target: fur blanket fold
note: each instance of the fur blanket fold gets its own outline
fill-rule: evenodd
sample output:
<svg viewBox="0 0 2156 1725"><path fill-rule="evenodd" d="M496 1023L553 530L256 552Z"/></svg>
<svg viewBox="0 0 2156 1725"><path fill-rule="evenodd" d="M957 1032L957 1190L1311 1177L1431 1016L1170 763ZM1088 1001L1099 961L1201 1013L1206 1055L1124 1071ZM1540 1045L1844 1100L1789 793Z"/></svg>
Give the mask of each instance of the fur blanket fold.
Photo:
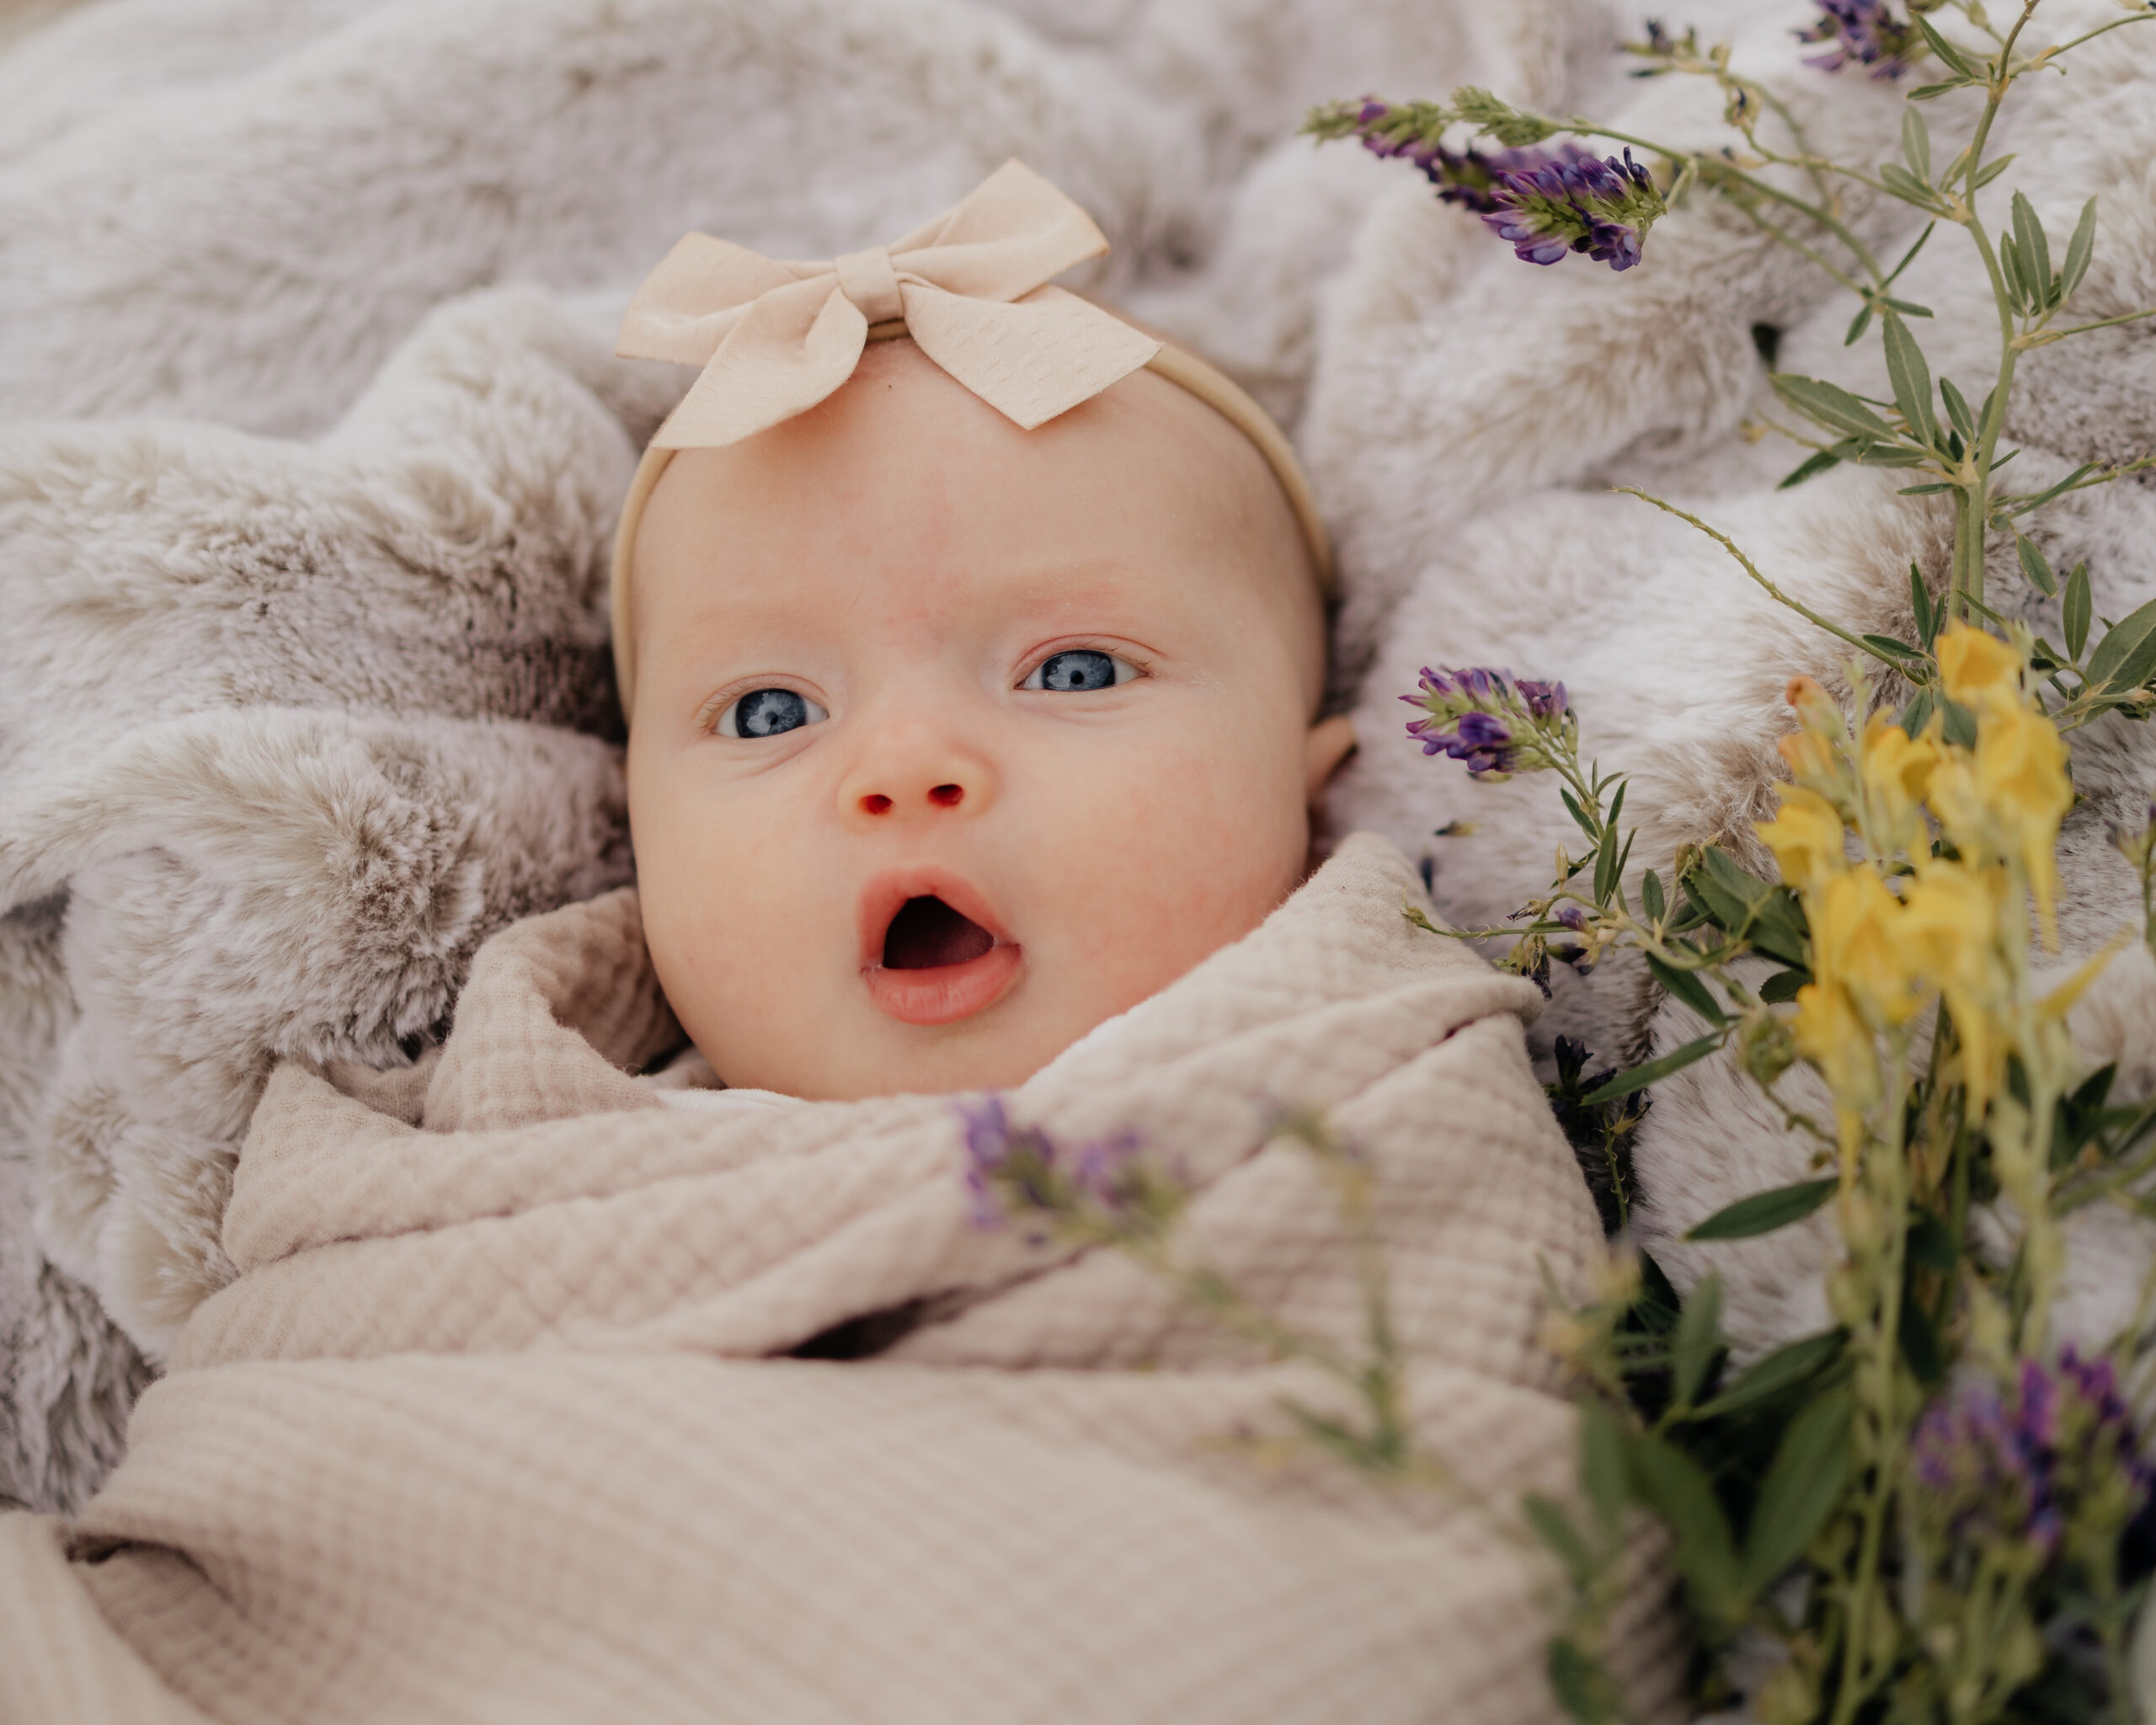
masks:
<svg viewBox="0 0 2156 1725"><path fill-rule="evenodd" d="M41 1721L672 1718L1538 1720L1556 1717L1541 1670L1543 1574L1501 1526L1523 1488L1566 1489L1574 1417L1536 1337L1545 1274L1574 1284L1600 1246L1592 1209L1528 1068L1520 1028L1534 994L1405 920L1419 884L1396 851L1358 837L1257 932L1075 1047L1011 1095L1013 1114L1076 1138L1131 1127L1191 1181L1190 1247L1283 1320L1357 1347L1362 1323L1353 1250L1306 1155L1273 1139L1264 1101L1324 1107L1374 1172L1417 1431L1470 1493L1381 1490L1311 1455L1263 1470L1235 1441L1283 1433L1283 1394L1326 1405L1324 1384L1226 1337L1127 1260L975 1219L950 1101L911 1097L723 1114L668 1107L627 1071L675 1043L627 890L512 927L483 949L440 1056L399 1076L279 1069L242 1155L224 1238L241 1277L200 1307L136 1416L131 1455L72 1527L24 1514L0 1520L0 1718ZM1671 1626L1643 1584L1615 1638L1623 1673L1651 1712L1667 1701L1677 1661ZM851 1364L779 1356L846 1320L897 1307L924 1314L882 1354Z"/></svg>

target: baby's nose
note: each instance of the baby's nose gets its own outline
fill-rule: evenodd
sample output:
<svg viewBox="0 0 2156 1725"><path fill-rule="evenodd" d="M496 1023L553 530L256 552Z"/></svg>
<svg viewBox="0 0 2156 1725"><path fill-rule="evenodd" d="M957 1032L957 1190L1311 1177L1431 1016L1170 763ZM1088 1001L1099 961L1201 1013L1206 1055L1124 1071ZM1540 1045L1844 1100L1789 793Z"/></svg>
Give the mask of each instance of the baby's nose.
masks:
<svg viewBox="0 0 2156 1725"><path fill-rule="evenodd" d="M910 746L893 739L894 745L879 750L850 776L841 793L841 809L855 817L877 821L963 809L977 814L985 805L990 795L990 776L984 764L962 752L924 742Z"/></svg>

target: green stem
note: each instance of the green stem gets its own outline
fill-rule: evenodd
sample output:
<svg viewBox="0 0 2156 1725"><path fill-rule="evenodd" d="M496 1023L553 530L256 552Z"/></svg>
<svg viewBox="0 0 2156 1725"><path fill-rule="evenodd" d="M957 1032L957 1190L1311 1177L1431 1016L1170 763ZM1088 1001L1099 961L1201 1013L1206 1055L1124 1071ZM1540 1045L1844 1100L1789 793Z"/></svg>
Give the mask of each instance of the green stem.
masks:
<svg viewBox="0 0 2156 1725"><path fill-rule="evenodd" d="M2156 307L2149 307L2141 311L2046 332L2056 339L2093 330L2128 323L2156 316Z"/></svg>
<svg viewBox="0 0 2156 1725"><path fill-rule="evenodd" d="M1716 541L1770 597L1823 630L1903 676L1908 668L1900 661L1781 591L1728 537L1696 516L1639 488L1624 486L1612 489L1617 494L1632 495L1684 521Z"/></svg>

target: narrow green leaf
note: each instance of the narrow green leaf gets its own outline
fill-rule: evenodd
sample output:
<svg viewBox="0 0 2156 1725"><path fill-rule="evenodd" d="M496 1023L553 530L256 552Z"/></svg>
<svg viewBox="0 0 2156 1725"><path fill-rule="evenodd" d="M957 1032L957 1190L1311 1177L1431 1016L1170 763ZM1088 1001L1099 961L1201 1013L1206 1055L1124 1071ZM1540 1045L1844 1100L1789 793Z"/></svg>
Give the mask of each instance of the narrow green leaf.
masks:
<svg viewBox="0 0 2156 1725"><path fill-rule="evenodd" d="M1956 489L1952 484L1939 483L1897 489L1897 494L1907 496L1935 494Z"/></svg>
<svg viewBox="0 0 2156 1725"><path fill-rule="evenodd" d="M1977 77L1977 69L1938 31L1922 13L1916 13L1913 19L1934 54L1951 70L1964 79Z"/></svg>
<svg viewBox="0 0 2156 1725"><path fill-rule="evenodd" d="M1904 709L1899 721L1901 727L1913 740L1921 735L1929 722L1935 703L1934 692L1929 687L1919 692Z"/></svg>
<svg viewBox="0 0 2156 1725"><path fill-rule="evenodd" d="M1721 1418L1756 1408L1838 1365L1846 1345L1847 1332L1838 1328L1788 1343L1756 1363L1694 1414L1700 1421Z"/></svg>
<svg viewBox="0 0 2156 1725"><path fill-rule="evenodd" d="M1559 1634L1551 1638L1546 1656L1545 1675L1552 1694L1568 1717L1578 1725L1609 1725L1625 1717L1624 1690L1604 1662L1570 1634Z"/></svg>
<svg viewBox="0 0 2156 1725"><path fill-rule="evenodd" d="M1591 1106L1629 1095L1650 1086L1716 1051L1724 1042L1726 1033L1717 1030L1687 1044L1671 1053L1617 1075L1581 1099L1582 1106Z"/></svg>
<svg viewBox="0 0 2156 1725"><path fill-rule="evenodd" d="M2016 311L2025 314L2031 310L2028 285L2024 273L2020 248L2012 236L2002 235L1998 244L1999 264L2009 301Z"/></svg>
<svg viewBox="0 0 2156 1725"><path fill-rule="evenodd" d="M1947 741L1964 748L1974 748L1978 739L1975 716L1971 708L1941 695L1936 702L1942 718L1942 734Z"/></svg>
<svg viewBox="0 0 2156 1725"><path fill-rule="evenodd" d="M1796 1416L1784 1434L1762 1486L1747 1535L1743 1580L1747 1593L1756 1594L1768 1588L1803 1554L1833 1510L1849 1477L1851 1402L1847 1390L1837 1390L1811 1403Z"/></svg>
<svg viewBox="0 0 2156 1725"><path fill-rule="evenodd" d="M1927 224L1885 279L1885 285L1890 285L1899 277L1923 249L1937 225L1936 222Z"/></svg>
<svg viewBox="0 0 2156 1725"><path fill-rule="evenodd" d="M1878 174L1881 183L1896 197L1929 213L1936 213L1941 207L1940 200L1928 183L1897 163L1888 163L1881 164Z"/></svg>
<svg viewBox="0 0 2156 1725"><path fill-rule="evenodd" d="M1683 1307L1671 1346L1673 1396L1678 1406L1690 1407L1705 1385L1712 1363L1724 1348L1719 1326L1723 1290L1718 1275L1710 1273L1696 1286Z"/></svg>
<svg viewBox="0 0 2156 1725"><path fill-rule="evenodd" d="M1932 408L1933 386L1928 364L1903 317L1889 309L1882 319L1882 337L1887 367L1895 401L1912 433L1927 445L1935 446L1940 440Z"/></svg>
<svg viewBox="0 0 2156 1725"><path fill-rule="evenodd" d="M1801 908L1788 889L1765 881L1745 870L1718 846L1709 846L1701 853L1701 868L1686 879L1688 884L1697 881L1703 888L1708 906L1726 931L1748 941L1757 951L1793 965L1808 964L1806 927Z"/></svg>
<svg viewBox="0 0 2156 1725"><path fill-rule="evenodd" d="M1742 1576L1726 1517L1715 1494L1710 1478L1700 1463L1670 1443L1651 1434L1639 1434L1627 1447L1634 1492L1660 1516L1673 1534L1673 1560L1691 1592L1694 1605L1710 1616L1726 1621L1736 1618L1746 1603Z"/></svg>
<svg viewBox="0 0 2156 1725"><path fill-rule="evenodd" d="M1935 637L1929 592L1918 564L1913 559L1909 569L1909 582L1914 627L1919 640L1929 649Z"/></svg>
<svg viewBox="0 0 2156 1725"><path fill-rule="evenodd" d="M1997 179L2016 158L2014 154L2009 154L1988 164L1977 174L1974 184L1977 189L1981 189Z"/></svg>
<svg viewBox="0 0 2156 1725"><path fill-rule="evenodd" d="M1838 1190L1838 1178L1831 1176L1758 1193L1725 1208L1698 1224L1684 1236L1689 1241L1711 1241L1747 1238L1774 1231L1802 1220L1825 1204Z"/></svg>
<svg viewBox="0 0 2156 1725"><path fill-rule="evenodd" d="M2012 221L2017 248L2020 254L2035 310L2047 308L2053 281L2047 240L2041 225L2025 195L2017 189L2011 200Z"/></svg>
<svg viewBox="0 0 2156 1725"><path fill-rule="evenodd" d="M1758 991L1759 999L1769 1004L1783 1004L1794 1001L1801 990L1812 980L1809 970L1792 967L1778 971L1764 982Z"/></svg>
<svg viewBox="0 0 2156 1725"><path fill-rule="evenodd" d="M1781 479L1776 487L1778 490L1790 489L1840 463L1842 457L1829 450L1817 451Z"/></svg>
<svg viewBox="0 0 2156 1725"><path fill-rule="evenodd" d="M1965 439L1972 442L1976 435L1975 425L1965 398L1952 381L1942 376L1938 385L1951 424Z"/></svg>
<svg viewBox="0 0 2156 1725"><path fill-rule="evenodd" d="M1607 1406L1591 1400L1582 1406L1580 1414L1582 1490L1596 1514L1604 1547L1614 1546L1622 1535L1628 1472L1624 1434Z"/></svg>
<svg viewBox="0 0 2156 1725"><path fill-rule="evenodd" d="M1613 893L1617 879L1620 858L1619 836L1613 829L1598 849L1593 884L1593 897L1597 905L1606 904Z"/></svg>
<svg viewBox="0 0 2156 1725"><path fill-rule="evenodd" d="M2067 248L2061 274L2061 299L2070 296L2081 282L2092 260L2097 221L2096 200L2093 195L2085 204Z"/></svg>
<svg viewBox="0 0 2156 1725"><path fill-rule="evenodd" d="M1592 1579L1595 1567L1592 1555L1564 1509L1546 1497L1530 1492L1523 1501L1523 1510L1532 1527L1563 1563L1575 1585L1584 1588Z"/></svg>
<svg viewBox="0 0 2156 1725"><path fill-rule="evenodd" d="M1930 142L1928 128L1921 115L1914 108L1905 105L1902 125L1902 143L1905 159L1912 174L1928 184L1930 179Z"/></svg>
<svg viewBox="0 0 2156 1725"><path fill-rule="evenodd" d="M1868 327L1873 314L1872 304L1868 299L1860 307L1849 324L1844 338L1844 346L1854 345Z"/></svg>
<svg viewBox="0 0 2156 1725"><path fill-rule="evenodd" d="M1671 996L1684 1004L1711 1026L1726 1023L1728 1015L1718 1006L1704 982L1694 974L1670 965L1652 953L1644 955L1650 972Z"/></svg>
<svg viewBox="0 0 2156 1725"><path fill-rule="evenodd" d="M2099 463L2090 462L2082 465L2042 492L2015 502L2012 512L2017 515L2033 512L2075 485L2098 468Z"/></svg>
<svg viewBox="0 0 2156 1725"><path fill-rule="evenodd" d="M2109 628L2090 655L2087 675L2090 685L2117 694L2142 686L2156 670L2156 601L2150 601Z"/></svg>
<svg viewBox="0 0 2156 1725"><path fill-rule="evenodd" d="M1769 378L1779 396L1791 409L1837 431L1889 441L1893 438L1892 428L1854 395L1833 384L1793 374L1774 373Z"/></svg>
<svg viewBox="0 0 2156 1725"><path fill-rule="evenodd" d="M1596 828L1570 790L1561 787L1560 793L1562 802L1587 836L1592 841L1599 838Z"/></svg>
<svg viewBox="0 0 2156 1725"><path fill-rule="evenodd" d="M1932 309L1923 305L1897 298L1888 297L1882 302L1886 306L1901 312L1906 316L1929 318L1935 315Z"/></svg>
<svg viewBox="0 0 2156 1725"><path fill-rule="evenodd" d="M1860 638L1865 644L1890 656L1908 662L1921 662L1926 656L1922 651L1899 639L1867 633Z"/></svg>
<svg viewBox="0 0 2156 1725"><path fill-rule="evenodd" d="M2047 596L2056 596L2058 591L2057 578L2040 549L2026 537L2016 534L2016 548L2025 573L2032 585Z"/></svg>
<svg viewBox="0 0 2156 1725"><path fill-rule="evenodd" d="M2065 585L2062 619L2066 651L2073 662L2079 663L2091 621L2092 601L2085 561L2071 571Z"/></svg>
<svg viewBox="0 0 2156 1725"><path fill-rule="evenodd" d="M1853 457L1859 465L1893 467L1921 466L1928 458L1926 451L1917 448L1882 443L1865 443L1859 447Z"/></svg>
<svg viewBox="0 0 2156 1725"><path fill-rule="evenodd" d="M1929 83L1914 88L1909 92L1908 99L1913 101L1930 100L1954 90L1967 87L1972 80L1967 78L1956 78L1949 81Z"/></svg>
<svg viewBox="0 0 2156 1725"><path fill-rule="evenodd" d="M1650 922L1659 922L1666 913L1666 899L1663 886L1657 873L1650 868L1644 877L1641 884L1642 905Z"/></svg>

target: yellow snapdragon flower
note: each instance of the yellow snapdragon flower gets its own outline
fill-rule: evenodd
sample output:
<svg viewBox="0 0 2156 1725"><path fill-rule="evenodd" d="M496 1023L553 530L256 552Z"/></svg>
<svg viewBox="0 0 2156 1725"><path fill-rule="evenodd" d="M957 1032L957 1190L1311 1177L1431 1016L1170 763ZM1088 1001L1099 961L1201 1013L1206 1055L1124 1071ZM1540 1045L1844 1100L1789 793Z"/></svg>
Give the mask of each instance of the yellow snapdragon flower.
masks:
<svg viewBox="0 0 2156 1725"><path fill-rule="evenodd" d="M1984 1108L2001 1079L2010 1032L2015 976L2005 952L2005 920L2012 912L2012 884L2004 868L1942 860L1920 863L1896 930L1911 969L1943 993L1958 1032L1964 1077L1974 1110Z"/></svg>
<svg viewBox="0 0 2156 1725"><path fill-rule="evenodd" d="M1924 992L1913 953L1901 934L1904 908L1872 868L1859 866L1828 879L1822 889L1806 895L1817 980L1844 988L1863 1022L1875 1029L1905 1023L1922 1005Z"/></svg>
<svg viewBox="0 0 2156 1725"><path fill-rule="evenodd" d="M1796 890L1806 891L1846 868L1844 827L1840 814L1823 796L1803 787L1786 783L1780 785L1780 809L1774 821L1756 824L1754 830L1775 856L1784 882Z"/></svg>
<svg viewBox="0 0 2156 1725"><path fill-rule="evenodd" d="M1875 714L1865 725L1861 755L1860 779L1891 835L1905 836L1914 811L1925 798L1942 755L1935 722L1923 735L1913 739L1886 714Z"/></svg>
<svg viewBox="0 0 2156 1725"><path fill-rule="evenodd" d="M1958 622L1949 625L1935 644L1935 652L1946 694L1963 704L1979 704L1988 693L1998 692L2018 697L2022 660L2012 646L1983 632Z"/></svg>

